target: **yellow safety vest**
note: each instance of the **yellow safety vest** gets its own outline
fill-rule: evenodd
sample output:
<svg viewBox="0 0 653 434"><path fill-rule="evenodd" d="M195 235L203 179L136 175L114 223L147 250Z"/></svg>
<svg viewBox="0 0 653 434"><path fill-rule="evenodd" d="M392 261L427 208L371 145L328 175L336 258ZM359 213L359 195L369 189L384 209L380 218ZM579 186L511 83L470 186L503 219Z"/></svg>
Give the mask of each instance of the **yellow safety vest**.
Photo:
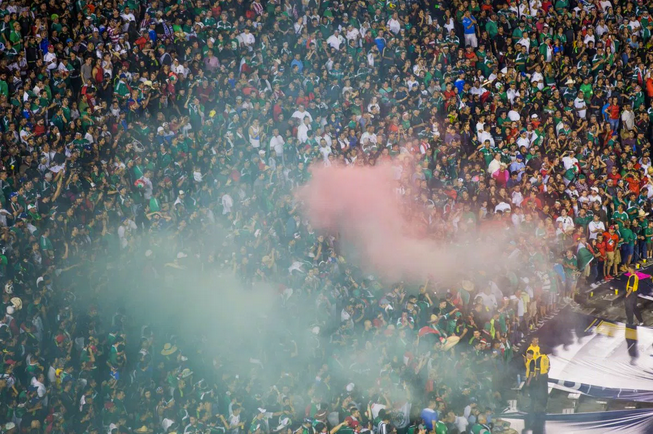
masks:
<svg viewBox="0 0 653 434"><path fill-rule="evenodd" d="M639 278L636 274L632 274L632 275L628 277L626 288L627 292L629 290L633 292L637 292L638 290Z"/></svg>
<svg viewBox="0 0 653 434"><path fill-rule="evenodd" d="M538 346L533 346L532 344L527 348L527 352L530 350L532 350L534 354L533 355L533 360L540 356L540 347ZM528 359L526 359L525 362L526 365L528 365Z"/></svg>
<svg viewBox="0 0 653 434"><path fill-rule="evenodd" d="M542 354L530 360L526 367L526 374L527 378L531 377L535 375L540 375L548 374L550 366L548 356L544 354Z"/></svg>

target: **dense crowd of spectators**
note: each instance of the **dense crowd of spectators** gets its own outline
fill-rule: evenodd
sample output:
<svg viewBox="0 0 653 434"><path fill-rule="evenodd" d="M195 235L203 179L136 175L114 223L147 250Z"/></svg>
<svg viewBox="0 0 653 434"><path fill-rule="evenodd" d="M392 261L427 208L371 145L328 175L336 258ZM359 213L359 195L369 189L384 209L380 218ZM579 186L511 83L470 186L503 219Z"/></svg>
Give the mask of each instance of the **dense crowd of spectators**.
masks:
<svg viewBox="0 0 653 434"><path fill-rule="evenodd" d="M461 433L510 432L497 416L506 405L505 387L515 386L517 372L509 368L514 346L578 286L614 277L628 264L647 261L653 254L653 225L650 221L653 91L650 5L642 0L402 1L262 0L22 1L0 2L0 224L0 271L2 282L0 420L2 433L301 433ZM505 232L505 268L461 271L456 282L382 282L363 271L343 252L338 233L315 233L292 191L310 179L310 167L375 165L384 162L398 170L398 193L417 216L418 234L438 240L444 249L462 236ZM233 272L252 293L262 283L281 289L276 308L292 315L298 308L313 320L280 338L278 347L245 365L228 363L237 347L217 345L196 353L186 336L157 333L124 311L106 312L102 302L114 281L136 293L149 285L173 285L186 273L225 275ZM271 369L265 360L296 360L309 354L301 370ZM308 329L313 339L294 339Z"/></svg>

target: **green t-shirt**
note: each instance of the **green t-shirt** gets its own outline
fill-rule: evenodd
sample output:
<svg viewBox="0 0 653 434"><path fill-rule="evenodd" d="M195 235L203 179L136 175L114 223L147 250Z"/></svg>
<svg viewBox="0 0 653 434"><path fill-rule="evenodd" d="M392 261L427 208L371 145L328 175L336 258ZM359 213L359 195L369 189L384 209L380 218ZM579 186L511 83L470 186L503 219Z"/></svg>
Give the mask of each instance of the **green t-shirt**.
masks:
<svg viewBox="0 0 653 434"><path fill-rule="evenodd" d="M653 240L653 228L647 227L646 227L644 231L644 234L646 238L646 241L649 242Z"/></svg>
<svg viewBox="0 0 653 434"><path fill-rule="evenodd" d="M580 217L580 216L575 219L575 223L580 226L581 226L586 229L588 224L592 221L592 217L586 215L585 217Z"/></svg>
<svg viewBox="0 0 653 434"><path fill-rule="evenodd" d="M573 255L571 259L565 256L563 260L563 264L565 273L567 276L571 276L576 270L577 272L577 259L575 255Z"/></svg>
<svg viewBox="0 0 653 434"><path fill-rule="evenodd" d="M622 237L624 243L628 243L629 245L633 246L635 241L635 236L633 232L628 228L625 227L620 229L620 233Z"/></svg>
<svg viewBox="0 0 653 434"><path fill-rule="evenodd" d="M624 222L629 220L628 214L625 212L620 212L618 211L613 214L613 220L617 221L618 220L624 221Z"/></svg>
<svg viewBox="0 0 653 434"><path fill-rule="evenodd" d="M487 427L478 423L477 423L472 426L471 431L472 434L491 434L491 433Z"/></svg>
<svg viewBox="0 0 653 434"><path fill-rule="evenodd" d="M498 27L496 22L492 21L488 21L485 26L485 29L488 34L490 38L494 38L498 33Z"/></svg>

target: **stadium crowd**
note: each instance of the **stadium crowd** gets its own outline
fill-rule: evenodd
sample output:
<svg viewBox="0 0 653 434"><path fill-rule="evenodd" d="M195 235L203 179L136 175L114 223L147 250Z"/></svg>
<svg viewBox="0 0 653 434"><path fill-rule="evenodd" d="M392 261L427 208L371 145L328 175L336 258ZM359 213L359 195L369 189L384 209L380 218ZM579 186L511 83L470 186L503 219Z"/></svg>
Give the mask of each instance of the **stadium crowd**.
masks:
<svg viewBox="0 0 653 434"><path fill-rule="evenodd" d="M484 433L511 432L498 417L520 370L510 367L515 346L578 287L619 275L627 265L647 261L653 254L651 155L653 92L650 5L642 0L517 0L449 1L221 0L33 1L11 0L0 3L0 224L0 271L2 282L0 420L2 433L300 433ZM357 267L342 250L338 234L316 232L304 217L292 191L310 179L310 167L375 165L392 164L398 172L398 192L417 217L418 233L448 247L464 236L484 237L506 232L504 268L462 270L456 282L383 283ZM223 344L196 352L196 338L158 332L159 324L145 324L121 308L107 313L103 303L113 285L144 292L148 285L179 285L185 273L236 274L250 298L260 283L280 288L277 309L313 319L280 339L278 347L244 365L229 363L237 347ZM266 360L293 360L308 354L310 362L300 370L274 370Z"/></svg>

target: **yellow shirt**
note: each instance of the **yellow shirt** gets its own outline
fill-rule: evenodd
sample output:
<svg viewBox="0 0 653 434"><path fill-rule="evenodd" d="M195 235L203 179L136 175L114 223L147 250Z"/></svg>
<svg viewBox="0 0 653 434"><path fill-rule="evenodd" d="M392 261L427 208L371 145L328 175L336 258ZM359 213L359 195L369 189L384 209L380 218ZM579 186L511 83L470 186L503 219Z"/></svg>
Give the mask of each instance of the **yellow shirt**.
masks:
<svg viewBox="0 0 653 434"><path fill-rule="evenodd" d="M536 362L536 366L538 370L538 374L545 375L543 374L548 374L550 366L549 359L547 355L546 354L542 354L537 360Z"/></svg>
<svg viewBox="0 0 653 434"><path fill-rule="evenodd" d="M548 374L550 366L549 360L547 355L539 353L537 357L527 361L526 366L526 374L527 378L537 375L541 375Z"/></svg>
<svg viewBox="0 0 653 434"><path fill-rule="evenodd" d="M527 352L530 350L532 350L534 354L533 355L533 359L535 359L539 357L540 355L540 349L539 345L535 346L533 346L532 344L527 348ZM528 359L525 359L525 364L528 365Z"/></svg>
<svg viewBox="0 0 653 434"><path fill-rule="evenodd" d="M627 292L637 292L638 290L639 278L636 274L632 274L632 275L628 277L628 279L626 287Z"/></svg>

